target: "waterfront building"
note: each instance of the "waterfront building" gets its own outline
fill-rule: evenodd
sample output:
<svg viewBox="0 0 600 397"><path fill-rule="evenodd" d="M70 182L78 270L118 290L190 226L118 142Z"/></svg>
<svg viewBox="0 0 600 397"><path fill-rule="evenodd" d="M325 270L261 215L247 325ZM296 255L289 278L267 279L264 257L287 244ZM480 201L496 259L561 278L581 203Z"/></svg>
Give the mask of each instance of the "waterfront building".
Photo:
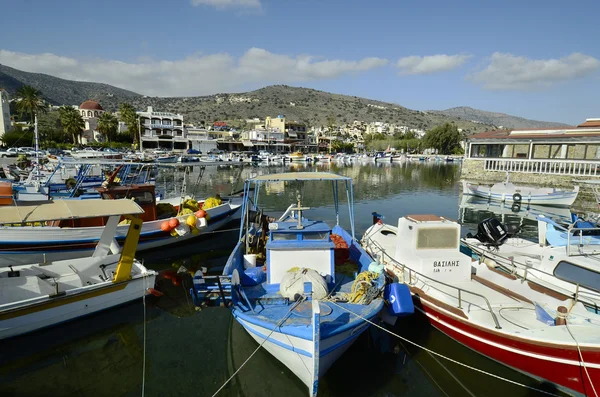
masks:
<svg viewBox="0 0 600 397"><path fill-rule="evenodd" d="M85 101L76 108L80 113L85 124L85 128L81 135L80 139L82 144L104 141L104 136L97 130L98 124L98 119L105 111L99 103L91 100Z"/></svg>
<svg viewBox="0 0 600 397"><path fill-rule="evenodd" d="M547 177L525 178L520 179L541 183L557 181L556 176L565 176L565 181L575 176L600 177L600 119L589 119L575 127L564 127L537 129L516 129L512 130L504 129L484 132L470 136L466 141L465 160L463 167L463 176L481 179L496 180L505 178L506 172L517 174L542 175Z"/></svg>
<svg viewBox="0 0 600 397"><path fill-rule="evenodd" d="M9 96L7 91L1 88L0 89L0 138L7 132L11 131L10 107Z"/></svg>
<svg viewBox="0 0 600 397"><path fill-rule="evenodd" d="M209 152L216 151L218 148L218 143L217 139L219 138L218 134L215 134L215 131L210 131L205 128L203 128L192 126L185 126L184 130L185 130L188 141L189 139L190 148L201 152L205 154Z"/></svg>
<svg viewBox="0 0 600 397"><path fill-rule="evenodd" d="M178 152L185 152L189 147L189 141L187 138L183 123L183 115L167 112L159 112L153 111L153 107L149 106L146 111L140 111L136 112L139 117L141 141L141 149L164 150Z"/></svg>

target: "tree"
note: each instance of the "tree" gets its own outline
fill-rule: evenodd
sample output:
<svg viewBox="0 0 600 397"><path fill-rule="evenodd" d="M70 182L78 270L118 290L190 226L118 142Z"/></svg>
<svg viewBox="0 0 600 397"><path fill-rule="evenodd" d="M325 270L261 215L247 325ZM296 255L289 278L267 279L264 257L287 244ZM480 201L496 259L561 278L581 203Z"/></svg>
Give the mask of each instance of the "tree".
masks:
<svg viewBox="0 0 600 397"><path fill-rule="evenodd" d="M335 140L331 145L332 150L339 153L343 152L346 153L353 153L354 151L354 147L353 143L348 142L344 142L340 140Z"/></svg>
<svg viewBox="0 0 600 397"><path fill-rule="evenodd" d="M47 146L50 142L64 142L64 133L62 125L60 119L60 113L57 111L49 111L38 116L38 130L40 141L44 142L45 140Z"/></svg>
<svg viewBox="0 0 600 397"><path fill-rule="evenodd" d="M106 112L99 116L97 129L105 136L108 142L113 141L115 137L118 130L118 119L110 113Z"/></svg>
<svg viewBox="0 0 600 397"><path fill-rule="evenodd" d="M127 103L123 103L119 105L120 120L124 122L127 128L127 131L133 140L134 143L137 143L138 139L138 116L133 106Z"/></svg>
<svg viewBox="0 0 600 397"><path fill-rule="evenodd" d="M437 126L426 132L426 133L423 139L423 147L437 149L439 154L452 154L460 151L461 149L460 143L461 143L463 137L456 126L450 123L445 123L445 125Z"/></svg>
<svg viewBox="0 0 600 397"><path fill-rule="evenodd" d="M63 127L65 134L72 136L73 144L77 144L79 140L80 135L85 128L85 123L79 111L72 107L68 106L63 106L59 109L60 121Z"/></svg>
<svg viewBox="0 0 600 397"><path fill-rule="evenodd" d="M16 100L16 109L21 118L25 114L29 116L32 123L35 119L35 115L41 114L47 110L47 108L43 99L41 92L33 87L28 85L22 85L16 92L15 98Z"/></svg>

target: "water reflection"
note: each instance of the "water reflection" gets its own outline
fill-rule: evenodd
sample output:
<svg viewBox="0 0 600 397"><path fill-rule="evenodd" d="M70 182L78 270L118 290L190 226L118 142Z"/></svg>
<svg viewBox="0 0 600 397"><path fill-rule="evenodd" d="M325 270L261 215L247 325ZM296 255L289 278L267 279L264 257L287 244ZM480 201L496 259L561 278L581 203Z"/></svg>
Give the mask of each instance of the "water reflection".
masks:
<svg viewBox="0 0 600 397"><path fill-rule="evenodd" d="M146 311L146 395L212 395L258 346L224 308L210 308L198 311L192 306L187 293L191 282L182 267L189 272L205 266L213 273L219 273L238 236L235 230L206 240L144 255L145 265L160 272L158 287L164 294L161 298L149 299ZM34 334L0 342L0 396L62 395L95 396L131 396L140 394L142 382L144 315L142 304L138 301L126 306ZM452 219L458 216L464 227L463 233L475 231L478 223L486 217L496 216L506 223L520 225L523 235L536 236L535 215L549 210L544 208L520 208L517 212L500 204L477 200L462 200L460 189L460 164L408 163L350 165L333 163L320 165L297 164L268 167L242 167L228 165L206 168L200 180L200 167L177 171L157 179L166 191L180 192L169 180L186 181L188 188L198 196L227 195L241 187L244 179L262 174L297 170L333 172L354 178L357 237L371 224L371 211L383 214L387 223L396 223L399 216L422 213L433 213ZM380 331L373 329L361 337L321 380L319 396L462 396L541 395L450 363L400 341ZM293 374L261 348L222 392L221 396L305 396L306 388ZM424 317L414 316L400 320L393 330L433 350L486 371L535 387L543 386L528 378L465 348L430 326ZM288 184L279 182L260 189L259 198L266 213L281 213L295 198L295 189L301 191L306 205L313 207L306 216L333 221L331 186L326 183L317 187ZM552 217L567 218L569 212L550 210ZM342 205L339 212L344 215L348 209Z"/></svg>

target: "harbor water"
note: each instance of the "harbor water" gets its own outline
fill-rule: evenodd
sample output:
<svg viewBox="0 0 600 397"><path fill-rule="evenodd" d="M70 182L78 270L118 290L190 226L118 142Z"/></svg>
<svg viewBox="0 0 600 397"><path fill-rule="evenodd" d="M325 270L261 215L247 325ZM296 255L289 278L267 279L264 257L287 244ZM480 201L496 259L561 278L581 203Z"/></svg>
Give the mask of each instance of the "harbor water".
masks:
<svg viewBox="0 0 600 397"><path fill-rule="evenodd" d="M203 266L219 274L239 235L234 223L225 230L188 245L147 254L143 257L145 266L160 272L156 288L165 294L160 297L151 296L124 306L28 335L0 341L0 396L178 396L211 396L259 346L223 307L194 308L189 296L189 284L174 275L183 268L191 272ZM363 334L320 381L318 396L544 396L543 392L558 393L555 389L488 359L455 342L429 325L424 317L416 314L399 320L392 329L401 339L374 328ZM360 237L372 222L372 211L382 214L386 223L397 224L398 217L409 214L435 214L462 222L463 234L476 231L478 222L492 215L519 228L523 236L535 236L537 225L527 208L517 209L462 199L459 163L431 162L404 162L396 164L333 164L316 165L294 164L282 166L231 166L207 167L199 180L200 167L191 167L190 172L170 170L157 178L157 185L166 194L177 194L182 181L198 198L218 194L223 196L242 188L243 179L265 173L318 170L342 174L354 179L356 237ZM283 365L261 348L221 392L218 396L307 396L306 387ZM308 206L307 217L335 223L330 186L272 184L259 192L264 214L277 216L301 195L303 206ZM347 206L340 206L340 219L343 226L348 226ZM569 216L561 211L550 216ZM459 365L456 361L477 369Z"/></svg>

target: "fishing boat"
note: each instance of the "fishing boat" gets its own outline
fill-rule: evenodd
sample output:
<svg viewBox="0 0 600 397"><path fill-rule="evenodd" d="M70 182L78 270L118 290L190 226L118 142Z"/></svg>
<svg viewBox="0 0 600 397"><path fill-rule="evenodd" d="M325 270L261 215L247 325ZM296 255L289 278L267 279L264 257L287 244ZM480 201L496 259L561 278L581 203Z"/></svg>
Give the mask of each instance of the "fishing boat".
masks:
<svg viewBox="0 0 600 397"><path fill-rule="evenodd" d="M0 269L0 339L16 336L87 315L141 298L154 286L156 272L147 269L134 258L142 222L140 218L132 217L123 248L113 243L120 217L143 214L143 209L130 199L116 200L99 200L81 201L61 200L0 207L0 220L3 224L36 223L52 220L88 219L101 216L109 218L91 255L77 259L24 264Z"/></svg>
<svg viewBox="0 0 600 397"><path fill-rule="evenodd" d="M231 279L231 309L234 317L259 344L296 374L308 388L311 396L317 395L319 379L369 325L364 319L373 320L383 307L382 291L385 285L385 276L381 273L367 271L372 261L354 238L352 179L334 174L318 172L299 172L259 176L245 181L242 223L239 241L226 263L223 276ZM324 185L333 188L336 225L332 228L324 222L306 219L303 214L311 208L302 206L301 197L276 219L264 214L258 203L260 187L273 182ZM338 185L346 186L351 232L347 232L339 224ZM195 276L194 282L201 281Z"/></svg>
<svg viewBox="0 0 600 397"><path fill-rule="evenodd" d="M289 155L289 159L293 162L304 162L308 161L307 157L301 152L294 152Z"/></svg>
<svg viewBox="0 0 600 397"><path fill-rule="evenodd" d="M515 203L524 203L532 205L538 205L570 207L576 199L579 191L579 186L575 186L573 190L569 191L553 188L514 185L513 183L509 182L509 177L507 173L507 179L503 182L497 183L491 186L487 185L481 185L463 181L463 194L473 195L497 201Z"/></svg>
<svg viewBox="0 0 600 397"><path fill-rule="evenodd" d="M143 221L138 252L173 246L209 235L234 219L242 204L214 197L210 205L206 205L206 200L185 200L177 198L175 207L164 200L157 202L154 184L108 185L95 190L104 201L124 199L134 200L145 212L140 216ZM44 263L57 260L78 258L88 256L92 253L108 221L106 216L100 215L94 218L68 219L58 219L40 223L20 223L0 224L0 267L19 265L39 262ZM115 236L117 242L123 245L129 228L129 224L119 224ZM98 201L90 199L55 200L58 201L78 201L92 205ZM11 205L12 199L9 193L0 204ZM189 207L189 212L178 206Z"/></svg>
<svg viewBox="0 0 600 397"><path fill-rule="evenodd" d="M164 155L159 155L155 160L156 163L177 163L179 158L179 156L175 155L170 155L166 154Z"/></svg>
<svg viewBox="0 0 600 397"><path fill-rule="evenodd" d="M387 271L409 287L417 308L433 326L457 341L481 354L537 379L552 383L559 389L572 394L593 396L600 378L600 316L588 310L592 291L598 296L598 264L594 270L573 265L565 256L552 256L553 252L546 252L546 262L555 264L555 275L534 271L535 263L526 262L538 255L531 249L536 243L521 247L523 266L518 270L508 261L507 268L483 257L476 259L462 252L460 243L461 227L454 221L433 215L411 215L399 218L397 226L384 224L376 214L374 225L366 231L361 241L367 252L381 257ZM579 292L571 294L567 288L560 294L552 284L558 279L581 275L581 270L595 276L588 281L589 290L578 287ZM497 229L491 224L489 230L492 236Z"/></svg>

